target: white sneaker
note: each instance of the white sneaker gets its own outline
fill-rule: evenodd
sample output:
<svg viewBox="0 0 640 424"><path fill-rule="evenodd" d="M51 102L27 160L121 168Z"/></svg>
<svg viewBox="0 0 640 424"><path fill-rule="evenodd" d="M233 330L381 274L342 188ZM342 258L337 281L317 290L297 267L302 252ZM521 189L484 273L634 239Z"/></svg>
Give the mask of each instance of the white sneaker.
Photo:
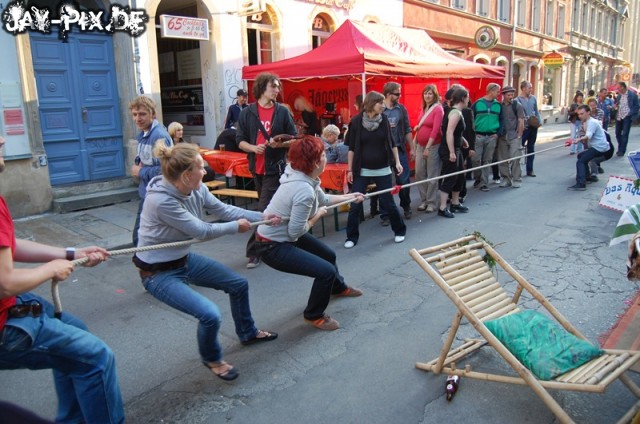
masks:
<svg viewBox="0 0 640 424"><path fill-rule="evenodd" d="M394 238L395 243L400 243L404 241L405 240L405 236L397 236L399 235L395 236L395 240Z"/></svg>
<svg viewBox="0 0 640 424"><path fill-rule="evenodd" d="M349 249L353 248L355 245L354 241L348 240L344 243L344 248Z"/></svg>

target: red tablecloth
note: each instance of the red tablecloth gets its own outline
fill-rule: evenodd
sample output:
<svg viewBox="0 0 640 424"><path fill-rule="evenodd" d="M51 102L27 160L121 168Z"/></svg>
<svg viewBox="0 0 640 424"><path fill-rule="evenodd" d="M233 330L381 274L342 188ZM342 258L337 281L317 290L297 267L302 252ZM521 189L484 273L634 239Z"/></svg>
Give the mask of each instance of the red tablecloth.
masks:
<svg viewBox="0 0 640 424"><path fill-rule="evenodd" d="M201 154L203 158L216 173L224 175L227 177L237 176L241 177L252 178L252 174L249 172L247 154L243 153L201 149ZM348 191L347 178L348 163L332 163L326 165L325 171L320 175L321 185L324 189L333 190L346 193Z"/></svg>
<svg viewBox="0 0 640 424"><path fill-rule="evenodd" d="M330 190L335 190L340 192L347 193L348 191L347 176L348 164L344 163L330 163L326 165L324 172L320 175L321 185L324 188Z"/></svg>
<svg viewBox="0 0 640 424"><path fill-rule="evenodd" d="M236 176L247 177L251 178L252 176L248 170L248 161L246 153L233 152L214 150L201 150L201 154L203 158L216 173L224 175L227 177Z"/></svg>

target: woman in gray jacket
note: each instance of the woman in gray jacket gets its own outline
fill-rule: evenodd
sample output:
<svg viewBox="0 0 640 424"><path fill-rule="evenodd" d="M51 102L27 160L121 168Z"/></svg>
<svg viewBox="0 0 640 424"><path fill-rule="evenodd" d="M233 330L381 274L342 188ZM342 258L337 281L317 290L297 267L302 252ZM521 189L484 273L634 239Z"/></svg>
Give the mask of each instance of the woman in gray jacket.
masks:
<svg viewBox="0 0 640 424"><path fill-rule="evenodd" d="M326 165L326 157L323 142L313 137L306 137L301 140L293 143L289 149L289 163L280 179L280 185L264 213L289 218L286 225L274 226L260 225L257 230L256 239L262 260L270 267L284 272L312 277L314 281L307 305L304 311L304 319L321 330L334 330L340 327L336 320L325 314L331 295L353 297L362 295L362 291L346 285L338 270L335 252L324 243L308 233L309 229L327 213L327 206L346 201L362 202L364 198L361 193L353 193L345 195L327 195L321 190L319 177Z"/></svg>
<svg viewBox="0 0 640 424"><path fill-rule="evenodd" d="M224 380L234 380L239 374L234 367L222 360L222 349L218 339L221 317L218 307L208 298L192 289L189 284L221 290L228 293L236 333L244 345L276 339L277 333L257 329L251 314L247 280L227 267L207 257L190 252L188 246L135 253L133 261L138 269L145 289L159 300L174 308L191 315L199 320L197 338L201 360L216 376ZM138 247L146 246L192 239L204 240L250 230L250 221L270 219L274 225L281 220L271 215L250 211L225 204L213 196L202 183L202 178L205 174L204 162L195 144L181 143L173 147L166 147L163 142L155 144L154 155L161 160L162 175L153 178L147 188L147 193L142 211ZM208 212L225 223L209 223L201 220L204 209Z"/></svg>

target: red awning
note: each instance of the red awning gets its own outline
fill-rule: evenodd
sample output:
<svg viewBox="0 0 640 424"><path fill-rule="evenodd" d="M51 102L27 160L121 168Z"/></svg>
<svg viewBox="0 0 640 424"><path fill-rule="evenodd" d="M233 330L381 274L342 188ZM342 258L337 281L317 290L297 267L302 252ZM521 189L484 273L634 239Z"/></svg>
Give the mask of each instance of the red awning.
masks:
<svg viewBox="0 0 640 424"><path fill-rule="evenodd" d="M399 76L425 78L504 78L504 68L467 61L445 51L423 30L393 27L381 24L354 22L347 20L319 47L304 54L273 63L243 67L243 79L254 80L259 73L266 72L276 73L281 79L299 79L319 77L341 77L360 76L364 73L369 76Z"/></svg>

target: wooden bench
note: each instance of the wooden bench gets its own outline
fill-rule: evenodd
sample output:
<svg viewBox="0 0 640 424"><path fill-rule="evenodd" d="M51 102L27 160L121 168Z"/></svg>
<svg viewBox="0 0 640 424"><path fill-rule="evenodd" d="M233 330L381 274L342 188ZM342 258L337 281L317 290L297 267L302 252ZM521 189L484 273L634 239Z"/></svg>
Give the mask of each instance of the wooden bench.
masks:
<svg viewBox="0 0 640 424"><path fill-rule="evenodd" d="M210 192L219 197L227 197L230 201L232 205L235 205L235 198L239 198L252 199L259 200L258 192L254 190L248 190L225 188L221 189L214 190Z"/></svg>
<svg viewBox="0 0 640 424"><path fill-rule="evenodd" d="M205 182L204 185L211 191L218 189L222 187L225 187L226 185L225 181L216 180L212 180L212 181Z"/></svg>

